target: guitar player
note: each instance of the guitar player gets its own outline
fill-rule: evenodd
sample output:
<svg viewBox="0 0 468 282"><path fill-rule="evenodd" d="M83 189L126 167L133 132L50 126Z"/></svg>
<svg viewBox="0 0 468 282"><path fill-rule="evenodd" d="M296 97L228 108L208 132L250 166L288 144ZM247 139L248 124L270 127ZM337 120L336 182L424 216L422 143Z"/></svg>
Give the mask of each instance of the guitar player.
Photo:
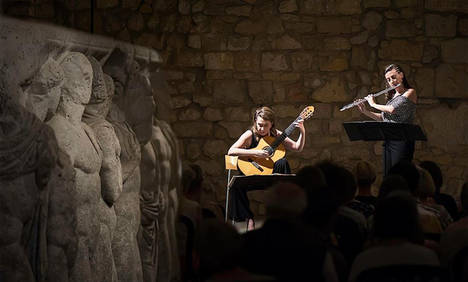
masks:
<svg viewBox="0 0 468 282"><path fill-rule="evenodd" d="M251 128L244 132L230 148L227 154L232 156L249 157L260 159L265 159L271 156L268 151L256 148L261 138L269 136L274 137L279 136L283 133L275 128L275 113L271 108L264 106L257 109L253 115L253 123ZM249 202L246 189L233 189L231 198L233 202L231 205L231 216L234 221L246 221L248 231L255 229L255 223L253 218L253 214L249 207ZM304 119L297 119L293 124L301 131L298 138L295 142L287 136L282 142L286 150L301 152L305 143L305 128L303 123ZM291 170L288 162L284 157L274 162L273 173L290 174Z"/></svg>

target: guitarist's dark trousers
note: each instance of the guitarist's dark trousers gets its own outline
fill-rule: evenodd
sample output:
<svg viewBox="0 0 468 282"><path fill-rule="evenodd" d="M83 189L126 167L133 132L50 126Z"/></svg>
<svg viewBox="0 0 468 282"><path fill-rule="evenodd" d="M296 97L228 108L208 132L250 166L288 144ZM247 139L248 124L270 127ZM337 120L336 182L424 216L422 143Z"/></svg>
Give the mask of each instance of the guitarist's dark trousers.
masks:
<svg viewBox="0 0 468 282"><path fill-rule="evenodd" d="M230 201L229 218L237 222L244 221L255 217L250 209L249 200L247 196L247 192L250 191L259 190L254 188L241 188L237 189L232 189L230 192ZM290 174L291 170L288 162L284 157L275 162L273 170L273 173Z"/></svg>

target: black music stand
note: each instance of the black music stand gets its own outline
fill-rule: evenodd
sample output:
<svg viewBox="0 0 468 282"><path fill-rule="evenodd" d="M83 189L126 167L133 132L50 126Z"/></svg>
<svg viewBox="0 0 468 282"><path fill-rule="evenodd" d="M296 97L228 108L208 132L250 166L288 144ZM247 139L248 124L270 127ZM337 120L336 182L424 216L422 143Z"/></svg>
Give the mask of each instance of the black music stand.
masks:
<svg viewBox="0 0 468 282"><path fill-rule="evenodd" d="M225 212L226 220L227 221L229 209L229 197L231 189L238 189L241 187L250 191L257 190L263 190L269 187L278 182L285 182L287 181L292 182L295 178L295 174L272 174L270 175L252 175L248 176L242 175L237 175L232 177L227 187Z"/></svg>
<svg viewBox="0 0 468 282"><path fill-rule="evenodd" d="M388 122L368 121L361 121L357 122L345 122L343 125L350 141L356 141L360 140L365 141L385 141L389 140L396 141L414 141L418 140L423 141L427 141L427 138L421 128L417 125L413 124ZM388 171L386 167L384 167L384 173ZM385 159L383 164L386 164Z"/></svg>

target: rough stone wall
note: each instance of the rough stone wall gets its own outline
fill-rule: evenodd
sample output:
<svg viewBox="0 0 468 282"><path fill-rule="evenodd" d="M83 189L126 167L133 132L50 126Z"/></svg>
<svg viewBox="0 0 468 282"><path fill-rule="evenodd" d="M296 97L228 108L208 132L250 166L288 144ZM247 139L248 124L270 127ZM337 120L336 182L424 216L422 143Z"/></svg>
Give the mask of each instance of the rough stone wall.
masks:
<svg viewBox="0 0 468 282"><path fill-rule="evenodd" d="M338 108L356 98L383 88L382 69L388 63L400 63L419 96L416 122L422 126L428 137L428 142L417 142L415 160L431 159L442 165L447 192L457 195L462 182L468 179L468 92L468 2L464 0L221 0L156 0L136 1L98 0L95 7L92 28L96 32L157 49L163 55L168 83L165 90L171 95L171 114L169 119L181 142L183 158L200 164L205 170L208 183L216 187L217 199L221 202L224 196L225 177L223 156L234 141L250 124L252 110L259 105L272 105L279 117L279 128L285 128L306 104L316 106L316 113L312 120L306 122L307 136L306 147L302 153L288 155L293 170L321 159L330 158L350 167L359 159L371 160L381 172L381 142L349 142L341 125L345 121L366 119L356 109L340 112ZM4 13L39 18L89 31L92 24L87 0L76 0L52 5L39 0L31 4L12 0L4 5ZM262 208L254 205L256 212L262 213Z"/></svg>

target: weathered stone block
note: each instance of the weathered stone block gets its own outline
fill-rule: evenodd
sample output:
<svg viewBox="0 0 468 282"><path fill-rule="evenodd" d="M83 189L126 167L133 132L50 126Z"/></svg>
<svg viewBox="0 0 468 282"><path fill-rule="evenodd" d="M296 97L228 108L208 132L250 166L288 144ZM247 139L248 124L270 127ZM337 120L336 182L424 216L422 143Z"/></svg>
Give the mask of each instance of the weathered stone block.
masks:
<svg viewBox="0 0 468 282"><path fill-rule="evenodd" d="M232 122L222 121L218 123L221 126L226 129L230 138L237 138L249 128L249 123L243 122Z"/></svg>
<svg viewBox="0 0 468 282"><path fill-rule="evenodd" d="M246 101L247 93L247 88L244 81L236 80L216 80L212 82L213 86L213 98L217 103L226 104L238 104L242 103Z"/></svg>
<svg viewBox="0 0 468 282"><path fill-rule="evenodd" d="M161 35L160 34L148 33L142 33L135 41L136 44L148 46L154 48L158 50L162 50L164 46L164 43Z"/></svg>
<svg viewBox="0 0 468 282"><path fill-rule="evenodd" d="M245 50L249 48L250 46L251 41L249 37L244 37L231 36L228 40L228 44L227 49L233 51Z"/></svg>
<svg viewBox="0 0 468 282"><path fill-rule="evenodd" d="M301 49L302 47L301 43L292 37L288 35L285 35L273 41L272 45L274 49L286 50L291 49Z"/></svg>
<svg viewBox="0 0 468 282"><path fill-rule="evenodd" d="M128 28L133 31L139 31L143 29L144 27L144 20L142 14L138 13L136 13L131 16L128 21Z"/></svg>
<svg viewBox="0 0 468 282"><path fill-rule="evenodd" d="M311 66L314 60L314 55L310 52L298 52L296 53L292 53L290 56L292 67L294 71L309 71L311 70Z"/></svg>
<svg viewBox="0 0 468 282"><path fill-rule="evenodd" d="M452 11L457 12L468 13L468 3L464 0L427 0L423 3L425 3L425 8L429 10L441 11L443 12Z"/></svg>
<svg viewBox="0 0 468 282"><path fill-rule="evenodd" d="M391 0L363 0L363 4L364 8L385 8L390 7L391 3Z"/></svg>
<svg viewBox="0 0 468 282"><path fill-rule="evenodd" d="M204 50L209 51L223 51L227 49L226 47L227 45L227 41L223 34L204 34L201 39L202 41L202 46Z"/></svg>
<svg viewBox="0 0 468 282"><path fill-rule="evenodd" d="M226 12L228 15L243 16L247 17L251 15L250 14L252 9L252 7L248 5L244 5L242 6L228 7L226 8Z"/></svg>
<svg viewBox="0 0 468 282"><path fill-rule="evenodd" d="M468 36L468 19L459 19L458 28L459 31L461 35Z"/></svg>
<svg viewBox="0 0 468 282"><path fill-rule="evenodd" d="M201 48L201 37L198 35L190 35L188 38L188 45L190 48L199 49Z"/></svg>
<svg viewBox="0 0 468 282"><path fill-rule="evenodd" d="M464 103L455 108L450 108L446 105L438 105L427 108L418 109L418 113L422 127L424 128L428 139L429 146L441 149L445 152L451 151L453 147L459 144L468 144L468 123L466 122L468 115L468 104ZM447 164L452 163L449 158Z"/></svg>
<svg viewBox="0 0 468 282"><path fill-rule="evenodd" d="M222 52L218 53L206 53L204 56L205 69L222 70L234 69L233 68L233 58L232 53L229 53Z"/></svg>
<svg viewBox="0 0 468 282"><path fill-rule="evenodd" d="M369 36L369 32L366 30L353 37L349 40L350 43L354 45L359 45L366 42Z"/></svg>
<svg viewBox="0 0 468 282"><path fill-rule="evenodd" d="M341 102L345 102L350 101L352 97L348 94L345 88L345 82L341 78L337 77L332 77L324 86L314 91L312 95L313 99L324 103Z"/></svg>
<svg viewBox="0 0 468 282"><path fill-rule="evenodd" d="M96 3L98 9L103 9L116 7L119 3L119 1L117 0L97 0Z"/></svg>
<svg viewBox="0 0 468 282"><path fill-rule="evenodd" d="M285 0L281 2L278 9L280 13L292 13L297 11L298 9L297 3L296 0Z"/></svg>
<svg viewBox="0 0 468 282"><path fill-rule="evenodd" d="M262 70L267 71L271 70L272 71L277 71L288 70L289 68L288 63L287 65L286 57L284 54L276 53L263 53L262 56L262 63L261 61Z"/></svg>
<svg viewBox="0 0 468 282"><path fill-rule="evenodd" d="M171 107L174 109L183 108L191 104L192 103L190 99L183 95L178 95L180 96L171 97Z"/></svg>
<svg viewBox="0 0 468 282"><path fill-rule="evenodd" d="M179 112L178 119L181 121L192 121L200 119L200 118L202 115L201 110L195 107L188 107L190 108L183 109L183 110Z"/></svg>
<svg viewBox="0 0 468 282"><path fill-rule="evenodd" d="M442 42L441 47L442 61L450 63L468 63L468 39L462 38L458 38Z"/></svg>
<svg viewBox="0 0 468 282"><path fill-rule="evenodd" d="M456 31L457 17L453 15L446 16L446 17L434 14L425 14L425 34L428 36L447 37L451 37L456 35Z"/></svg>
<svg viewBox="0 0 468 282"><path fill-rule="evenodd" d="M468 74L465 69L463 65L447 64L442 64L437 67L436 72L436 89L435 96L439 97L448 98L464 98L468 97L467 88L468 90Z"/></svg>
<svg viewBox="0 0 468 282"><path fill-rule="evenodd" d="M206 120L211 121L218 121L223 119L223 115L221 109L217 108L213 108L207 107L209 108L206 108L203 114L203 118Z"/></svg>
<svg viewBox="0 0 468 282"><path fill-rule="evenodd" d="M234 54L234 69L237 71L258 72L260 69L260 56L258 53L246 52L238 52Z"/></svg>
<svg viewBox="0 0 468 282"><path fill-rule="evenodd" d="M213 159L220 156L225 155L229 148L229 146L225 141L219 140L207 140L203 147L203 153L207 156Z"/></svg>
<svg viewBox="0 0 468 282"><path fill-rule="evenodd" d="M276 17L272 17L267 19L268 24L267 26L266 33L269 34L281 34L285 31L284 30L283 24L281 18Z"/></svg>
<svg viewBox="0 0 468 282"><path fill-rule="evenodd" d="M326 50L347 50L351 49L351 45L348 39L346 38L338 37L335 37L331 38L325 38L324 41L324 45L323 49Z"/></svg>
<svg viewBox="0 0 468 282"><path fill-rule="evenodd" d="M404 60L415 61L421 61L423 53L423 48L424 46L422 42L412 42L405 40L398 40L394 39L396 40L386 41L382 42L378 54L381 59L392 60L401 60L406 61Z"/></svg>
<svg viewBox="0 0 468 282"><path fill-rule="evenodd" d="M322 71L342 71L347 70L349 66L348 61L348 54L344 53L339 53L337 54L333 54L329 56L323 56L319 57L319 69Z"/></svg>
<svg viewBox="0 0 468 282"><path fill-rule="evenodd" d="M351 33L352 31L352 19L349 17L339 17L335 18L331 17L328 17L324 18L319 18L317 22L317 32L321 33L340 34L344 34Z"/></svg>
<svg viewBox="0 0 468 282"><path fill-rule="evenodd" d="M434 70L429 68L419 68L416 72L415 78L417 93L418 96L423 97L433 97L434 95Z"/></svg>
<svg viewBox="0 0 468 282"><path fill-rule="evenodd" d="M394 3L397 8L407 7L416 6L418 4L418 0L394 0Z"/></svg>
<svg viewBox="0 0 468 282"><path fill-rule="evenodd" d="M424 49L424 52L422 60L423 63L429 63L433 61L438 58L439 58L439 50L436 46L430 45L426 45Z"/></svg>
<svg viewBox="0 0 468 282"><path fill-rule="evenodd" d="M263 74L263 78L267 80L276 81L281 81L286 82L297 81L301 79L301 74L297 73L287 72L264 72Z"/></svg>
<svg viewBox="0 0 468 282"><path fill-rule="evenodd" d="M194 137L192 138L200 137L204 138L207 136L211 136L212 134L213 128L213 124L209 122L203 121L179 121L181 122L177 122L173 123L173 128L178 137Z"/></svg>
<svg viewBox="0 0 468 282"><path fill-rule="evenodd" d="M261 21L244 20L237 24L235 28L235 32L244 35L254 35L258 34L263 33L266 31L267 24L265 22Z"/></svg>
<svg viewBox="0 0 468 282"><path fill-rule="evenodd" d="M315 23L297 22L285 22L284 25L286 30L288 30L297 33L314 33L316 29L316 27Z"/></svg>
<svg viewBox="0 0 468 282"><path fill-rule="evenodd" d="M191 6L190 1L186 0L179 0L178 3L178 10L180 14L185 15L189 15L191 11Z"/></svg>
<svg viewBox="0 0 468 282"><path fill-rule="evenodd" d="M249 95L255 104L262 104L267 105L272 103L273 97L273 93L272 82L270 81L250 81L248 84L248 91Z"/></svg>
<svg viewBox="0 0 468 282"><path fill-rule="evenodd" d="M381 23L383 18L382 15L374 11L370 11L364 15L364 17L362 21L362 26L368 30L372 30L371 31L375 30L379 27Z"/></svg>
<svg viewBox="0 0 468 282"><path fill-rule="evenodd" d="M250 109L240 106L242 107L229 107L225 108L225 112L226 120L229 121L237 121L248 122L252 120L252 114Z"/></svg>
<svg viewBox="0 0 468 282"><path fill-rule="evenodd" d="M178 93L182 94L185 93L190 93L194 91L194 86L193 82L188 81L184 81L184 82L175 83L175 85L177 89Z"/></svg>
<svg viewBox="0 0 468 282"><path fill-rule="evenodd" d="M417 35L418 31L416 27L412 21L410 20L389 20L386 24L386 37L394 37L398 38L407 37L413 37Z"/></svg>
<svg viewBox="0 0 468 282"><path fill-rule="evenodd" d="M337 0L336 3L336 10L338 14L345 15L349 15L360 14L361 12L361 0ZM328 1L326 2L330 2L332 1Z"/></svg>

